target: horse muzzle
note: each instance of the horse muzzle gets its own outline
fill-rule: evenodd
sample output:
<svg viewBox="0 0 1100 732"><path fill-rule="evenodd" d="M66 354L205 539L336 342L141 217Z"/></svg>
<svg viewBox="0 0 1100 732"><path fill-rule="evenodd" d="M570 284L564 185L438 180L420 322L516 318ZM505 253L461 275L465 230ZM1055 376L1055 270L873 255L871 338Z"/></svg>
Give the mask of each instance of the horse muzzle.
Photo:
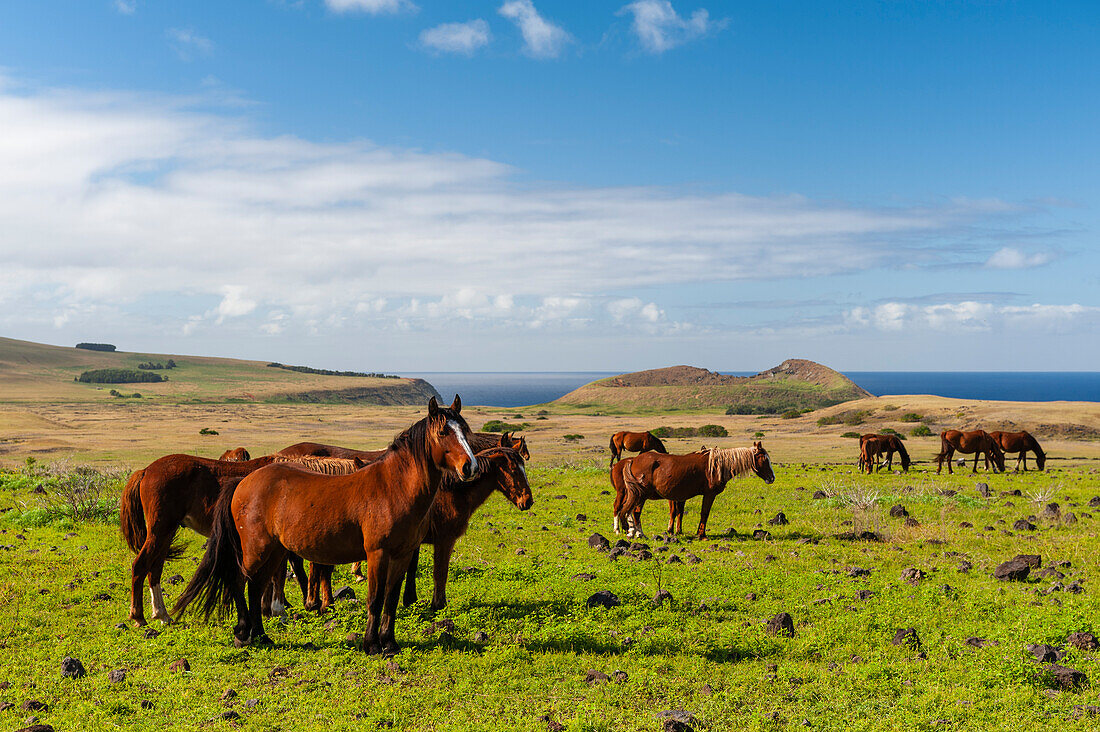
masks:
<svg viewBox="0 0 1100 732"><path fill-rule="evenodd" d="M478 475L478 464L476 458L464 464L461 471L461 476L462 480L467 482L472 480Z"/></svg>

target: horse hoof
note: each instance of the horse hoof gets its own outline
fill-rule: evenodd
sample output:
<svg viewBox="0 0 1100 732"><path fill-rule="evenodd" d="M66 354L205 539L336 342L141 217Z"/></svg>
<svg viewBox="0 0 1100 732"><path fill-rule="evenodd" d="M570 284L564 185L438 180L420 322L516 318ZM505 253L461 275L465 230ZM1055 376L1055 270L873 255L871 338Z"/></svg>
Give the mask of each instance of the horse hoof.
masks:
<svg viewBox="0 0 1100 732"><path fill-rule="evenodd" d="M249 645L248 641L240 639L241 638L234 637L233 642L234 647L239 649L243 648Z"/></svg>
<svg viewBox="0 0 1100 732"><path fill-rule="evenodd" d="M255 647L273 647L274 643L267 634L261 634L251 639L251 645Z"/></svg>
<svg viewBox="0 0 1100 732"><path fill-rule="evenodd" d="M141 628L146 626L147 624L146 620L142 617L136 617L138 618L131 617L132 622L134 623L135 627Z"/></svg>
<svg viewBox="0 0 1100 732"><path fill-rule="evenodd" d="M383 658L392 658L400 653L400 647L394 642L388 642L381 650L381 654Z"/></svg>

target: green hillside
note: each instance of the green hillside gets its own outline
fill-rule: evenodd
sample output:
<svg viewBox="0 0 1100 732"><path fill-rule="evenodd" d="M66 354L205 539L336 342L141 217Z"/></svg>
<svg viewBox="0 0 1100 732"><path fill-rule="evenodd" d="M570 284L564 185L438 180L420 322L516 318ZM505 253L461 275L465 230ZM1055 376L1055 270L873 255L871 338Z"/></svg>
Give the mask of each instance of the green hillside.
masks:
<svg viewBox="0 0 1100 732"><path fill-rule="evenodd" d="M678 411L693 412L723 412L731 407L739 413L780 413L787 410L816 409L871 395L842 374L815 362L801 359L789 359L779 366L749 377L729 376L690 366L679 366L636 372L594 381L556 400L552 405L576 410L606 413L640 413Z"/></svg>
<svg viewBox="0 0 1100 732"><path fill-rule="evenodd" d="M349 402L384 405L421 405L438 393L423 379L389 378L312 374L271 367L265 362L220 358L116 351L106 352L48 345L0 337L0 402L95 402L137 398L111 396L112 389L124 395L141 393L141 400L159 402L305 402L334 403ZM142 372L138 365L175 361L175 368L154 371L168 379L158 383L78 383L74 380L87 370L122 369Z"/></svg>

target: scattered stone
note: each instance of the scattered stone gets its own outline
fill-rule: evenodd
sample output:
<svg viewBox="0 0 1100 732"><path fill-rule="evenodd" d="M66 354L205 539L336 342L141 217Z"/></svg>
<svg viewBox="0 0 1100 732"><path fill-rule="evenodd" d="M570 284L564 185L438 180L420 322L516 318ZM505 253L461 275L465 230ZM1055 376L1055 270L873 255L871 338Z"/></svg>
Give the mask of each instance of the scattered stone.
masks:
<svg viewBox="0 0 1100 732"><path fill-rule="evenodd" d="M621 602L615 594L606 590L601 590L589 597L585 605L590 608L599 607L610 608L621 605Z"/></svg>
<svg viewBox="0 0 1100 732"><path fill-rule="evenodd" d="M1013 559L999 565L994 571L993 575L995 579L1003 581L1014 581L1021 582L1026 580L1029 574L1031 568L1028 563L1019 559Z"/></svg>
<svg viewBox="0 0 1100 732"><path fill-rule="evenodd" d="M964 559L959 562L957 569L959 573L968 573L973 566L971 562Z"/></svg>
<svg viewBox="0 0 1100 732"><path fill-rule="evenodd" d="M696 555L690 552L685 552L685 561L689 564L697 564L703 561Z"/></svg>
<svg viewBox="0 0 1100 732"><path fill-rule="evenodd" d="M114 670L108 673L108 681L113 684L122 683L126 680L127 674L127 669L123 668L121 669Z"/></svg>
<svg viewBox="0 0 1100 732"><path fill-rule="evenodd" d="M153 639L159 636L160 632L153 628L146 628L143 634L144 638L149 639Z"/></svg>
<svg viewBox="0 0 1100 732"><path fill-rule="evenodd" d="M615 561L621 556L625 554L626 552L625 548L616 546L609 551L608 556L609 561Z"/></svg>
<svg viewBox="0 0 1100 732"><path fill-rule="evenodd" d="M238 695L236 691L231 688L227 688L219 698L222 702L236 698Z"/></svg>
<svg viewBox="0 0 1100 732"><path fill-rule="evenodd" d="M1010 491L1002 491L1000 496L1014 497L1018 497L1023 495L1020 489L1015 489Z"/></svg>
<svg viewBox="0 0 1100 732"><path fill-rule="evenodd" d="M850 577L857 577L868 576L871 574L870 570L863 568L852 566L847 571L847 575Z"/></svg>
<svg viewBox="0 0 1100 732"><path fill-rule="evenodd" d="M246 700L245 705L248 708L254 708L260 704L260 698L254 698Z"/></svg>
<svg viewBox="0 0 1100 732"><path fill-rule="evenodd" d="M1035 660L1041 663L1054 663L1060 660L1063 654L1056 648L1047 644L1027 644L1027 652L1031 653Z"/></svg>
<svg viewBox="0 0 1100 732"><path fill-rule="evenodd" d="M526 552L524 548L518 548L514 551L516 555L521 556L526 555Z"/></svg>
<svg viewBox="0 0 1100 732"><path fill-rule="evenodd" d="M146 710L150 710L154 708L153 702L149 700L142 700L140 703L141 708Z"/></svg>
<svg viewBox="0 0 1100 732"><path fill-rule="evenodd" d="M917 585L919 581L925 578L926 574L920 569L911 567L902 571L901 575L901 579L912 585Z"/></svg>
<svg viewBox="0 0 1100 732"><path fill-rule="evenodd" d="M563 732L567 729L566 726L550 718L550 715L543 715L538 718L545 723L547 728L548 732Z"/></svg>
<svg viewBox="0 0 1100 732"><path fill-rule="evenodd" d="M820 500L825 499L829 496L825 492L821 490L816 490L812 495L812 500Z"/></svg>
<svg viewBox="0 0 1100 732"><path fill-rule="evenodd" d="M617 683L626 683L628 680L628 674L621 670L617 670L612 673L611 678L613 680Z"/></svg>
<svg viewBox="0 0 1100 732"><path fill-rule="evenodd" d="M1021 554L1014 557L1014 560L1024 561L1031 569L1039 569L1042 565L1041 555L1027 554Z"/></svg>
<svg viewBox="0 0 1100 732"><path fill-rule="evenodd" d="M269 679L273 681L282 678L288 678L290 675L290 671L288 668L281 666L275 666L269 673Z"/></svg>
<svg viewBox="0 0 1100 732"><path fill-rule="evenodd" d="M756 601L758 598L757 594L753 592L750 592L745 595L745 600L751 602Z"/></svg>
<svg viewBox="0 0 1100 732"><path fill-rule="evenodd" d="M348 586L341 586L333 595L333 600L336 601L351 600L356 598L356 594L352 588Z"/></svg>
<svg viewBox="0 0 1100 732"><path fill-rule="evenodd" d="M595 670L590 670L586 673L585 682L589 685L596 685L600 683L609 681L610 677L606 674Z"/></svg>
<svg viewBox="0 0 1100 732"><path fill-rule="evenodd" d="M772 518L768 520L768 525L788 525L789 521L785 515L781 510Z"/></svg>
<svg viewBox="0 0 1100 732"><path fill-rule="evenodd" d="M666 599L671 603L673 599L671 594L669 591L662 589L655 596L653 600L654 604L660 607Z"/></svg>
<svg viewBox="0 0 1100 732"><path fill-rule="evenodd" d="M86 675L86 671L80 660L67 656L61 662L61 672L63 677L71 678L75 679L80 678Z"/></svg>
<svg viewBox="0 0 1100 732"><path fill-rule="evenodd" d="M892 506L889 512L889 516L896 518L903 518L909 516L907 509L901 504L899 504Z"/></svg>
<svg viewBox="0 0 1100 732"><path fill-rule="evenodd" d="M34 699L27 699L19 706L23 711L38 712L49 712L49 706L44 702Z"/></svg>
<svg viewBox="0 0 1100 732"><path fill-rule="evenodd" d="M1084 592L1084 588L1080 585L1080 580L1074 579L1070 584L1065 587L1066 591L1075 594L1079 594Z"/></svg>
<svg viewBox="0 0 1100 732"><path fill-rule="evenodd" d="M691 714L683 710L677 709L658 712L657 717L663 720L662 732L694 732L694 726L697 722L696 718Z"/></svg>
<svg viewBox="0 0 1100 732"><path fill-rule="evenodd" d="M1040 517L1047 520L1058 521L1061 517L1061 512L1059 504L1055 502L1051 502L1046 504L1040 513Z"/></svg>
<svg viewBox="0 0 1100 732"><path fill-rule="evenodd" d="M239 713L233 710L227 710L211 719L212 722L217 720L230 721L235 721L241 718Z"/></svg>
<svg viewBox="0 0 1100 732"><path fill-rule="evenodd" d="M1092 632L1084 631L1070 633L1067 637L1066 642L1070 645L1081 650L1092 651L1100 649L1100 643Z"/></svg>
<svg viewBox="0 0 1100 732"><path fill-rule="evenodd" d="M667 564L683 564L683 560L677 555L671 555L666 561Z"/></svg>
<svg viewBox="0 0 1100 732"><path fill-rule="evenodd" d="M983 638L971 636L965 640L965 644L977 648L999 645L999 642L995 640L990 640Z"/></svg>
<svg viewBox="0 0 1100 732"><path fill-rule="evenodd" d="M178 659L171 664L169 668L172 671L180 671L189 672L191 668L188 661L185 659Z"/></svg>
<svg viewBox="0 0 1100 732"><path fill-rule="evenodd" d="M586 514L580 513L576 515L576 520L582 522L587 521L587 517Z"/></svg>
<svg viewBox="0 0 1100 732"><path fill-rule="evenodd" d="M649 560L653 558L653 554L648 550L640 550L636 555L636 559L639 561L644 561Z"/></svg>
<svg viewBox="0 0 1100 732"><path fill-rule="evenodd" d="M770 533L766 530L760 529L755 529L752 534L752 540L769 540L771 537Z"/></svg>
<svg viewBox="0 0 1100 732"><path fill-rule="evenodd" d="M1078 521L1077 516L1072 512L1068 512L1062 515L1062 522L1066 525L1075 525Z"/></svg>
<svg viewBox="0 0 1100 732"><path fill-rule="evenodd" d="M869 600L874 594L874 592L870 590L859 590L856 594L856 599L863 601Z"/></svg>
<svg viewBox="0 0 1100 732"><path fill-rule="evenodd" d="M967 528L965 529L973 528L973 524L972 523L967 521L962 521L964 522L960 522L959 527L962 528Z"/></svg>
<svg viewBox="0 0 1100 732"><path fill-rule="evenodd" d="M896 646L904 645L912 649L920 649L921 643L918 634L914 628L903 628L897 630L892 640L892 644Z"/></svg>
<svg viewBox="0 0 1100 732"><path fill-rule="evenodd" d="M988 498L992 496L992 493L987 483L981 482L976 484L976 489L982 497Z"/></svg>
<svg viewBox="0 0 1100 732"><path fill-rule="evenodd" d="M362 642L362 637L360 633L354 632L350 632L345 635L344 642L348 646L357 649L361 648Z"/></svg>
<svg viewBox="0 0 1100 732"><path fill-rule="evenodd" d="M626 550L631 546L631 542L621 539L616 541L616 543L612 546L615 548Z"/></svg>
<svg viewBox="0 0 1100 732"><path fill-rule="evenodd" d="M172 585L177 585L183 583L186 579L180 574L175 574L165 580L166 583Z"/></svg>
<svg viewBox="0 0 1100 732"><path fill-rule="evenodd" d="M785 612L780 612L768 621L766 628L767 632L772 635L783 635L789 637L794 637L795 633L793 620L790 614Z"/></svg>
<svg viewBox="0 0 1100 732"><path fill-rule="evenodd" d="M1084 673L1075 669L1054 664L1050 664L1046 669L1052 673L1054 682L1059 688L1070 690L1077 689L1088 685L1088 678Z"/></svg>
<svg viewBox="0 0 1100 732"><path fill-rule="evenodd" d="M939 492L941 496L948 497L953 497L958 494L956 490L950 489L941 489Z"/></svg>
<svg viewBox="0 0 1100 732"><path fill-rule="evenodd" d="M16 730L16 732L54 732L53 726L48 724L40 724L36 722L30 724L27 726ZM27 720L29 721L32 719L38 719L33 717Z"/></svg>
<svg viewBox="0 0 1100 732"><path fill-rule="evenodd" d="M915 518L911 516L906 517L904 524L907 527L920 527L920 522Z"/></svg>
<svg viewBox="0 0 1100 732"><path fill-rule="evenodd" d="M1035 531L1038 527L1026 519L1018 519L1013 525L1013 529L1016 531Z"/></svg>

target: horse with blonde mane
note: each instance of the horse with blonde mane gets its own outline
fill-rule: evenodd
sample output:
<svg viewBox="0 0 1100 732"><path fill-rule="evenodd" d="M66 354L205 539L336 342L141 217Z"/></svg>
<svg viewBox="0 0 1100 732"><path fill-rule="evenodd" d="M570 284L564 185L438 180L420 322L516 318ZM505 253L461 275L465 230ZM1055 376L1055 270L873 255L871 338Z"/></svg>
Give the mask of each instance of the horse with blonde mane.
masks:
<svg viewBox="0 0 1100 732"><path fill-rule="evenodd" d="M769 484L774 483L775 477L768 454L760 442L754 442L752 448L714 448L686 455L676 455L645 452L635 457L622 470L627 489L626 496L617 515L620 523L629 526L627 535L636 538L645 536L634 513L648 499L663 499L680 502L701 495L703 499L697 537L705 538L707 521L715 498L724 491L728 481L737 476L751 472Z"/></svg>

